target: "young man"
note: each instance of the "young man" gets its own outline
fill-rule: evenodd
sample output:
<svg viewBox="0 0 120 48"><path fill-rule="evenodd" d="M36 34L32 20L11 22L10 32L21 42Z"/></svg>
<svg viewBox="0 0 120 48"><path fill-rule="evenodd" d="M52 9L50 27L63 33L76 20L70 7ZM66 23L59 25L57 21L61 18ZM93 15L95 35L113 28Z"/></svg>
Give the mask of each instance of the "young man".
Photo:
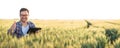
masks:
<svg viewBox="0 0 120 48"><path fill-rule="evenodd" d="M8 34L10 34L17 37L18 38L19 38L26 35L28 30L30 29L28 28L35 28L35 26L32 22L28 21L29 14L29 10L25 8L21 8L20 11L20 21L16 22L13 23L13 24L8 31Z"/></svg>

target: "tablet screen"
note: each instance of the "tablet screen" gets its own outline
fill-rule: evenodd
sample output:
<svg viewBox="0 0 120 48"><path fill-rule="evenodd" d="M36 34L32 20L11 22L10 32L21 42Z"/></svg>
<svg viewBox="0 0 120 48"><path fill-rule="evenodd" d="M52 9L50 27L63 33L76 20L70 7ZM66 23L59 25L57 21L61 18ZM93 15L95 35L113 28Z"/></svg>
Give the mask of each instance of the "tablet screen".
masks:
<svg viewBox="0 0 120 48"><path fill-rule="evenodd" d="M27 34L31 33L29 34L34 33L35 33L39 30L41 30L41 28L29 28L29 29L27 33Z"/></svg>

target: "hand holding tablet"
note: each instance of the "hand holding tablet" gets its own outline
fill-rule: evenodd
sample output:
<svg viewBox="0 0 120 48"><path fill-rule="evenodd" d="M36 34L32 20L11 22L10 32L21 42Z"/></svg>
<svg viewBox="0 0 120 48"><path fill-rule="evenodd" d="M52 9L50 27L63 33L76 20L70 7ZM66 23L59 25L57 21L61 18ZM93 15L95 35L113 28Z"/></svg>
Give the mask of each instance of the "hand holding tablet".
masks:
<svg viewBox="0 0 120 48"><path fill-rule="evenodd" d="M34 33L34 34L40 30L42 29L40 28L29 28L28 32L26 33L28 34L30 34Z"/></svg>

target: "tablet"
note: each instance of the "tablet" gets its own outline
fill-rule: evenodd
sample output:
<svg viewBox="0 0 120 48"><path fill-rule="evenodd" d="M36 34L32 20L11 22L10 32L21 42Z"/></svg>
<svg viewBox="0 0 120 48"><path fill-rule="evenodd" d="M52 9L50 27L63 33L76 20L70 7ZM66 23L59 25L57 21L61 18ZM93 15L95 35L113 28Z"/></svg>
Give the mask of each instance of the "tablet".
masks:
<svg viewBox="0 0 120 48"><path fill-rule="evenodd" d="M42 29L40 28L29 28L28 32L26 33L28 34L35 33L40 30Z"/></svg>

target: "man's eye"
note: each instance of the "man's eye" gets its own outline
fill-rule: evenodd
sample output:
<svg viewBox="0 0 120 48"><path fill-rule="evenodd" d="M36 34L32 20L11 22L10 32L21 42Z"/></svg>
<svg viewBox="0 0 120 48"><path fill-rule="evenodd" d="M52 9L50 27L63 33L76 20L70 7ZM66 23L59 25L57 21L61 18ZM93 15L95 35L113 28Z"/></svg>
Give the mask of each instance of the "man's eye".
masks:
<svg viewBox="0 0 120 48"><path fill-rule="evenodd" d="M23 16L29 16L27 15L20 15Z"/></svg>

